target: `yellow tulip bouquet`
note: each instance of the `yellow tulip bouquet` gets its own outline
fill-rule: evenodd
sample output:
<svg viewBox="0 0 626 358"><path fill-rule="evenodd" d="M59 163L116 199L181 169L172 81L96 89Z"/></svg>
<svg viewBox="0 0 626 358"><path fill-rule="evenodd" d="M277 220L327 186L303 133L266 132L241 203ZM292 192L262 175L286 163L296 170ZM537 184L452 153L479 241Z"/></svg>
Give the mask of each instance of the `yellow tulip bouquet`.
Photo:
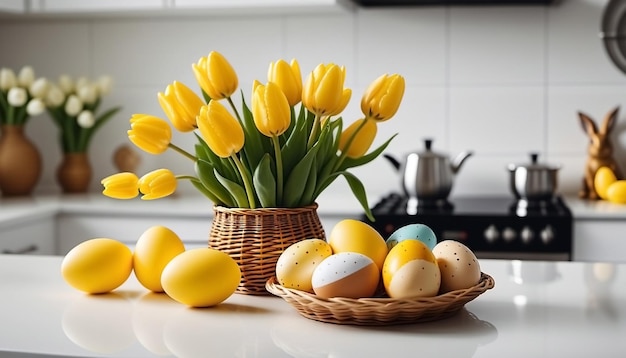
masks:
<svg viewBox="0 0 626 358"><path fill-rule="evenodd" d="M241 111L237 109L232 97L238 87L238 77L229 62L219 52L212 52L191 66L202 93L203 99L183 83L176 81L167 86L164 92L158 94L158 101L172 125L181 132L193 132L197 138L194 155L171 143L172 132L168 121L150 114L135 114L131 116L128 137L137 147L151 154L160 154L170 148L193 161L196 175L176 175L167 169L158 169L138 178L134 173L118 173L103 179L104 195L120 199L131 199L142 193L142 199L150 200L168 196L176 190L177 180L188 180L216 205L244 208L300 207L312 205L320 194L339 176L343 176L368 216L372 219L363 183L347 170L368 163L381 154L395 135L371 152L367 153L376 136L378 124L389 119L396 113L402 99L405 87L404 78L397 74L380 76L367 89L361 100L361 108L364 116L343 129L343 119L338 116L348 104L352 91L344 86L346 69L335 64L320 64L308 76L303 85L298 62L279 60L270 64L267 84L254 81L250 108L241 94Z"/></svg>

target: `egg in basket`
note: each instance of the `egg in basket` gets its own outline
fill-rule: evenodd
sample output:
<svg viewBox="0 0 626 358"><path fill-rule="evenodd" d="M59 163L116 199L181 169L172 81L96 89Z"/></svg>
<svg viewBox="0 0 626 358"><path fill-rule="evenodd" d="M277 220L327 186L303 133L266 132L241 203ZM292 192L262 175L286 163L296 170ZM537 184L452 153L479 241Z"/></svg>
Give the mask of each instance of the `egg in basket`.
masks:
<svg viewBox="0 0 626 358"><path fill-rule="evenodd" d="M423 224L410 224L399 229L385 240L379 233L366 223L351 219L344 219L332 229L327 241L313 238L301 241L290 246L279 257L276 267L276 276L267 281L266 287L269 292L283 298L307 318L330 323L364 325L384 325L423 322L445 318L459 311L464 305L495 285L493 278L481 271L479 262L473 252L459 241L447 240L438 243L435 235L429 227Z"/></svg>

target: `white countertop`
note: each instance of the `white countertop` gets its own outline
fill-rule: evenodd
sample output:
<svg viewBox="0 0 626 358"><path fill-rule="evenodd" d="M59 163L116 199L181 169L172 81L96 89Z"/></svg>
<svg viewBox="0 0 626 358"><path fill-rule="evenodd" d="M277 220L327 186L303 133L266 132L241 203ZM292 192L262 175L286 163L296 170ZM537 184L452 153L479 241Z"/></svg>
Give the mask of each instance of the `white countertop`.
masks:
<svg viewBox="0 0 626 358"><path fill-rule="evenodd" d="M597 219L618 220L622 220L626 219L626 204L617 204L602 200L583 200L576 197L564 197L566 203L572 212L573 217L577 220Z"/></svg>
<svg viewBox="0 0 626 358"><path fill-rule="evenodd" d="M482 271L494 276L496 286L469 303L456 316L435 322L383 327L344 326L318 322L302 317L288 303L275 296L260 297L235 294L217 307L192 310L162 294L152 294L139 285L133 275L125 284L111 294L90 296L73 289L64 282L60 273L61 256L0 256L0 357L21 357L33 353L42 355L127 357L167 356L188 357L417 357L589 357L622 357L626 351L626 265L561 262L557 263L481 260Z"/></svg>

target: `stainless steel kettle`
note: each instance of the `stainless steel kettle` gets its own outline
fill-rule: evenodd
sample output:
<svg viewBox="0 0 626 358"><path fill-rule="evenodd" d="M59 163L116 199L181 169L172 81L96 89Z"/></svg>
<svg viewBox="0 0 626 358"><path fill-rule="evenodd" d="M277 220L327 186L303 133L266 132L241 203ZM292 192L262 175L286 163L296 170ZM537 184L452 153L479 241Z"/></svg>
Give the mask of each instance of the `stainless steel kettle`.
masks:
<svg viewBox="0 0 626 358"><path fill-rule="evenodd" d="M384 155L398 171L402 173L401 184L406 195L410 198L425 201L434 201L447 199L451 191L454 178L457 173L466 159L473 154L470 150L461 153L451 162L447 155L439 154L431 150L433 139L425 139L425 151L421 152L414 152L407 155L403 164L393 156L384 153Z"/></svg>

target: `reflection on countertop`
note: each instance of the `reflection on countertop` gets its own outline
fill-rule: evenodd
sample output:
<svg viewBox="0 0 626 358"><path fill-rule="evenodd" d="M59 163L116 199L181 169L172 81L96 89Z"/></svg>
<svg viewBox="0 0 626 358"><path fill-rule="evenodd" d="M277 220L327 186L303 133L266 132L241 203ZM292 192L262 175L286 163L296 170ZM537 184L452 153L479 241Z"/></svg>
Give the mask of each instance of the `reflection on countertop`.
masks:
<svg viewBox="0 0 626 358"><path fill-rule="evenodd" d="M91 357L141 357L164 356L189 357L220 356L259 357L329 357L382 356L405 357L425 356L460 357L547 357L578 356L592 345L596 356L619 357L626 351L626 342L622 337L626 327L626 306L618 304L626 301L625 264L492 260L480 260L481 269L495 278L496 286L469 303L454 316L437 321L414 324L370 327L324 323L305 318L285 301L277 297L234 294L220 305L210 308L192 309L174 301L164 294L150 293L137 282L133 275L124 285L109 294L87 295L75 290L64 282L59 272L61 257L0 255L0 287L8 288L0 298L0 351Z"/></svg>

